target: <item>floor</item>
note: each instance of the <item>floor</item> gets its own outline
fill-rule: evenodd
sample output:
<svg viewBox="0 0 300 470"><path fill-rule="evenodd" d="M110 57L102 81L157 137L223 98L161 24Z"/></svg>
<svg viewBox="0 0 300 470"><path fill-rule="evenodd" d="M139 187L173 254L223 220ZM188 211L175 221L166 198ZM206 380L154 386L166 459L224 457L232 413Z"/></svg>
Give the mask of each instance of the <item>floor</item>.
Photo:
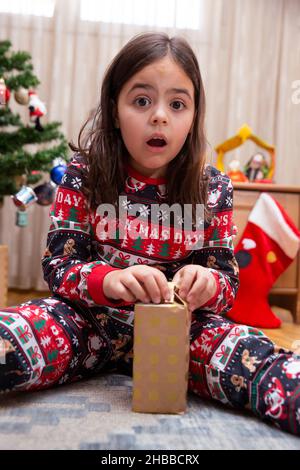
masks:
<svg viewBox="0 0 300 470"><path fill-rule="evenodd" d="M294 350L296 347L297 340L300 344L300 326L292 323L287 323L283 322L282 327L278 329L261 329L264 333L280 346L283 347ZM10 289L8 293L8 298L7 305L10 306L18 304L26 301L33 298L37 298L49 296L49 291L20 290L14 289Z"/></svg>
<svg viewBox="0 0 300 470"><path fill-rule="evenodd" d="M193 394L189 393L187 412L181 415L132 413L132 380L128 376L108 373L96 376L86 380L39 392L24 394L0 395L0 449L15 449L62 449L119 450L156 449L160 450L219 449L237 449L300 450L300 438L281 431L273 425L263 422L247 411L243 412L225 406L215 401L204 400ZM300 338L300 325L285 323L282 328L275 330L266 330L267 334L280 345L284 347L291 347L292 342ZM9 290L8 305L12 306L34 298L49 296L49 292L23 291Z"/></svg>

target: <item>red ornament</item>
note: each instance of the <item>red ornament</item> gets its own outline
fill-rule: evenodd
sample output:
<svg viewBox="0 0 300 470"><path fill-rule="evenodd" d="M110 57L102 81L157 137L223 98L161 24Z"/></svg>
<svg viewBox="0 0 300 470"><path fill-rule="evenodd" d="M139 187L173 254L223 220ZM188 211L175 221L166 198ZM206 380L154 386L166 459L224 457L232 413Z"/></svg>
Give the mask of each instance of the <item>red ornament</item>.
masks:
<svg viewBox="0 0 300 470"><path fill-rule="evenodd" d="M10 98L10 93L11 95L9 88L7 87L3 78L0 78L0 105L6 105L8 102Z"/></svg>

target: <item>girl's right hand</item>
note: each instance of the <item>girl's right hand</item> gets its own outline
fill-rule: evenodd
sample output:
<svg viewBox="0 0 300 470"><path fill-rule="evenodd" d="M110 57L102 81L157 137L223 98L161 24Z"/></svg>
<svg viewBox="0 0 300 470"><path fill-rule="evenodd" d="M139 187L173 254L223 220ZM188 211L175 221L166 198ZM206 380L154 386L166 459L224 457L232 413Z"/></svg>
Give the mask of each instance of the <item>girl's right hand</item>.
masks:
<svg viewBox="0 0 300 470"><path fill-rule="evenodd" d="M139 301L146 303L160 303L170 299L170 290L165 275L158 269L150 266L142 265L136 265L126 268L112 271L105 275L103 282L103 292L106 297L116 300L122 300L133 303Z"/></svg>

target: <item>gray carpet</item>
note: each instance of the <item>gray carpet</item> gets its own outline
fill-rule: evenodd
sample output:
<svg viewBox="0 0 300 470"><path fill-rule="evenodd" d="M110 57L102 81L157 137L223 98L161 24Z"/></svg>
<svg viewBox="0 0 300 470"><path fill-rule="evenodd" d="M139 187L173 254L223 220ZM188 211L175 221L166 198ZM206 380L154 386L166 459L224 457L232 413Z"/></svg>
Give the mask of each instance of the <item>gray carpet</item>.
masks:
<svg viewBox="0 0 300 470"><path fill-rule="evenodd" d="M0 395L0 449L87 449L104 450L146 449L195 449L300 449L300 438L292 436L264 423L252 415L240 413L222 406L215 402L204 401L193 395L188 396L188 412L183 415L156 415L135 413L131 411L132 379L124 375L108 374L91 379L45 391L32 393L17 393Z"/></svg>

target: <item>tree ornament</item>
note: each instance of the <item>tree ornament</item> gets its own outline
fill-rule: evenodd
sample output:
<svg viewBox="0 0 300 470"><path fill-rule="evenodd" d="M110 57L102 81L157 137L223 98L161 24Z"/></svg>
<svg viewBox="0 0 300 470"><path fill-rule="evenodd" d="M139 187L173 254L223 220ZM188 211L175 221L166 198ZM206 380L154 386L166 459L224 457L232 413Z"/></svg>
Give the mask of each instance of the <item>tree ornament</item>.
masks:
<svg viewBox="0 0 300 470"><path fill-rule="evenodd" d="M50 205L54 201L56 189L56 185L52 182L48 182L40 185L34 188L34 191L37 197L37 204L44 206Z"/></svg>
<svg viewBox="0 0 300 470"><path fill-rule="evenodd" d="M29 96L29 100L28 105L30 116L30 120L31 122L35 122L35 129L39 131L43 131L43 128L40 122L40 117L41 117L47 114L46 106L45 105L39 98L35 90L29 90L28 94Z"/></svg>
<svg viewBox="0 0 300 470"><path fill-rule="evenodd" d="M19 209L16 213L16 225L20 227L26 227L28 224L28 214L26 210L24 210Z"/></svg>
<svg viewBox="0 0 300 470"><path fill-rule="evenodd" d="M29 96L28 89L24 88L25 87L21 87L19 88L14 93L14 97L17 103L21 105L28 105L29 101Z"/></svg>
<svg viewBox="0 0 300 470"><path fill-rule="evenodd" d="M61 157L56 157L53 161L53 162L52 166L55 167L59 165L67 165L67 163L65 159Z"/></svg>
<svg viewBox="0 0 300 470"><path fill-rule="evenodd" d="M27 207L37 201L37 197L35 193L31 187L23 185L19 192L12 196L11 196L15 205L24 211Z"/></svg>
<svg viewBox="0 0 300 470"><path fill-rule="evenodd" d="M66 165L61 165L61 164L52 168L52 169L50 173L51 180L56 184L59 185L61 182L63 176L66 171L67 167Z"/></svg>
<svg viewBox="0 0 300 470"><path fill-rule="evenodd" d="M0 78L0 106L5 106L8 102L10 98L10 91L6 85L4 79L5 78Z"/></svg>

